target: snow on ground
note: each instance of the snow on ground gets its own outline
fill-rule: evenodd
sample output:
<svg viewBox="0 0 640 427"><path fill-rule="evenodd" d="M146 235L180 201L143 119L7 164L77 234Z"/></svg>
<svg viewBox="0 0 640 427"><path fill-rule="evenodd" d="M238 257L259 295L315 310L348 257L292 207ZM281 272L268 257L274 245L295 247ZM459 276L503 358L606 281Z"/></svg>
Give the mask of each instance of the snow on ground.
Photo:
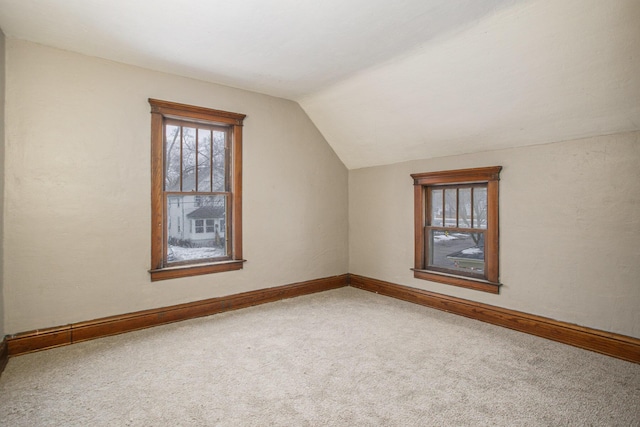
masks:
<svg viewBox="0 0 640 427"><path fill-rule="evenodd" d="M453 240L457 238L450 234L437 234L435 235L434 236L434 240L436 241L440 241Z"/></svg>
<svg viewBox="0 0 640 427"><path fill-rule="evenodd" d="M472 247L470 248L469 248L462 250L462 253L467 255L478 254L483 253L483 250L478 247Z"/></svg>
<svg viewBox="0 0 640 427"><path fill-rule="evenodd" d="M451 233L443 234L445 233L441 234L435 234L433 237L436 242L440 241L444 241L460 239L464 239L469 237L469 235L461 233Z"/></svg>
<svg viewBox="0 0 640 427"><path fill-rule="evenodd" d="M168 260L173 262L178 261L194 260L212 258L225 256L225 249L218 247L211 247L189 248L169 245L168 250Z"/></svg>

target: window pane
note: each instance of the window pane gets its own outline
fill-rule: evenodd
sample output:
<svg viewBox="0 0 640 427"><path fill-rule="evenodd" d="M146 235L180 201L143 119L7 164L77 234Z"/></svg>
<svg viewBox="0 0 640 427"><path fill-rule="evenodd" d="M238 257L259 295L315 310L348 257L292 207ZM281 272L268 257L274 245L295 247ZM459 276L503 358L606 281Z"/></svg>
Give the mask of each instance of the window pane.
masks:
<svg viewBox="0 0 640 427"><path fill-rule="evenodd" d="M196 139L196 128L183 127L182 148L182 191L195 191L195 185Z"/></svg>
<svg viewBox="0 0 640 427"><path fill-rule="evenodd" d="M207 129L198 129L198 182L197 191L207 192L211 191L211 131Z"/></svg>
<svg viewBox="0 0 640 427"><path fill-rule="evenodd" d="M445 189L445 206L444 210L445 216L445 227L456 227L457 213L457 202L456 189Z"/></svg>
<svg viewBox="0 0 640 427"><path fill-rule="evenodd" d="M221 131L213 131L213 155L214 161L213 184L213 191L225 191L226 187L226 178L225 161L226 153L225 149L226 135L228 133Z"/></svg>
<svg viewBox="0 0 640 427"><path fill-rule="evenodd" d="M165 130L165 191L180 191L180 173L181 169L180 156L180 126L166 125Z"/></svg>
<svg viewBox="0 0 640 427"><path fill-rule="evenodd" d="M487 229L487 191L486 186L482 188L474 188L473 191L473 208L474 224L473 228L478 228Z"/></svg>
<svg viewBox="0 0 640 427"><path fill-rule="evenodd" d="M452 271L452 273L460 272L484 274L484 233L450 233L446 231L438 230L430 230L429 235L430 257L428 265L431 267L444 268Z"/></svg>
<svg viewBox="0 0 640 427"><path fill-rule="evenodd" d="M228 256L225 235L226 230L219 224L224 224L227 218L226 205L226 197L221 195L213 196L200 196L200 207L196 203L194 195L176 195L167 197L167 262L172 263L193 260L201 260ZM179 224L185 224L181 228Z"/></svg>
<svg viewBox="0 0 640 427"><path fill-rule="evenodd" d="M442 226L443 216L442 200L443 194L443 190L431 190L431 225L436 226Z"/></svg>
<svg viewBox="0 0 640 427"><path fill-rule="evenodd" d="M459 188L458 191L459 202L458 205L458 226L462 228L471 228L471 188Z"/></svg>

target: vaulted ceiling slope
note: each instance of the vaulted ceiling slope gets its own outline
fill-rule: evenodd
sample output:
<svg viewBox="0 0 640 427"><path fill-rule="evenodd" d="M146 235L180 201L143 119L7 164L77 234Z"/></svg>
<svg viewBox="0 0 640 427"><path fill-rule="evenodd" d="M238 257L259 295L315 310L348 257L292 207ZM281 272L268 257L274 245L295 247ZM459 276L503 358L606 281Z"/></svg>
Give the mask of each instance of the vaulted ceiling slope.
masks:
<svg viewBox="0 0 640 427"><path fill-rule="evenodd" d="M0 0L0 27L6 35L72 51L295 100L299 102L349 169L403 161L556 141L640 129L640 0L325 0L321 2L282 0L246 0L239 2L208 0L63 0Z"/></svg>

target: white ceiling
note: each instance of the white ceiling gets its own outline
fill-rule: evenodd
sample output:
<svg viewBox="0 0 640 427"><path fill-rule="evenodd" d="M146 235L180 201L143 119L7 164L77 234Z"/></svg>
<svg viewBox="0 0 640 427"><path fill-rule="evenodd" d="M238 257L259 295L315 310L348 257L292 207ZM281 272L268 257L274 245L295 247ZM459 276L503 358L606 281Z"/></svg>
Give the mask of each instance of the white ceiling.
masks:
<svg viewBox="0 0 640 427"><path fill-rule="evenodd" d="M348 168L563 140L640 129L640 0L375 0L245 0L240 2L211 0L0 0L0 26L6 35L108 59L291 99L299 102Z"/></svg>

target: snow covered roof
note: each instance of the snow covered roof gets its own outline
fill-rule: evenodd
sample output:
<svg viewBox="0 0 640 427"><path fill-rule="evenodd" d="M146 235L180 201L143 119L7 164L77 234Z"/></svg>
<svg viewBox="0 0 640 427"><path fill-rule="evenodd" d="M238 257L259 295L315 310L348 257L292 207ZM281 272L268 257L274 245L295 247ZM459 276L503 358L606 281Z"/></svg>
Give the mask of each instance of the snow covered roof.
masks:
<svg viewBox="0 0 640 427"><path fill-rule="evenodd" d="M207 205L209 206L203 206L198 208L187 215L188 218L193 219L202 219L217 218L221 218L225 216L225 210L223 206L213 206Z"/></svg>

